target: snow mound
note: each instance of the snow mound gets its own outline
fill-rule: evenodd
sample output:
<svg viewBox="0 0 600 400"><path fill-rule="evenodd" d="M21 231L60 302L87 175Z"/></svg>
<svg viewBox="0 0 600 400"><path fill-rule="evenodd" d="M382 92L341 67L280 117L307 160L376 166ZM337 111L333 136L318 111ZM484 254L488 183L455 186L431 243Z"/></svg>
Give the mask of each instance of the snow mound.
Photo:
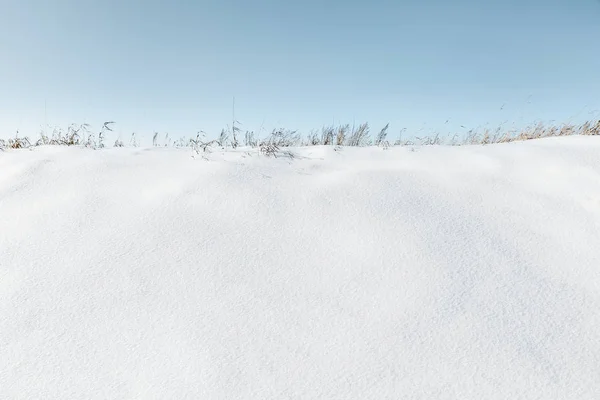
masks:
<svg viewBox="0 0 600 400"><path fill-rule="evenodd" d="M295 157L265 158L254 151L217 152L194 158L188 149L89 149L50 147L0 152L0 399L14 399L597 399L600 392L600 139L592 137L568 137L492 146L336 149L323 147L293 149Z"/></svg>

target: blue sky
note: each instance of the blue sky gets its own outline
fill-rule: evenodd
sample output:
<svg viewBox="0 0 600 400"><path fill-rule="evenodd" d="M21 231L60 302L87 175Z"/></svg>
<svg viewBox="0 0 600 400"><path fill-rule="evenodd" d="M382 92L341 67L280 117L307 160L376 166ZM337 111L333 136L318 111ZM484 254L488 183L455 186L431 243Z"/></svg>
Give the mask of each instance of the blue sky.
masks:
<svg viewBox="0 0 600 400"><path fill-rule="evenodd" d="M389 121L393 137L406 127L408 136L462 131L480 126L519 125L532 122L597 117L600 106L600 0L490 0L300 1L69 0L0 0L0 137L17 131L35 136L46 119L52 125L87 122L97 127L105 120L116 120L118 132L151 136L153 131L170 132L172 136L191 136L200 129L215 134L231 122L232 98L236 97L236 116L246 130L268 130L279 126L306 131L326 124L368 121L375 131Z"/></svg>

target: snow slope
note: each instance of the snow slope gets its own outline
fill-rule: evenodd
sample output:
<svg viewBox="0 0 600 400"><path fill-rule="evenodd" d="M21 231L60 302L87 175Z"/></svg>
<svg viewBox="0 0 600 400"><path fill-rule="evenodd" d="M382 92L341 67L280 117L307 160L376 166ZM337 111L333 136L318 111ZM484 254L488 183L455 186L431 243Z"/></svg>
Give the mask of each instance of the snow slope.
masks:
<svg viewBox="0 0 600 400"><path fill-rule="evenodd" d="M304 148L295 150L296 159L271 159L242 152L213 152L207 159L192 158L189 149L85 149L52 147L0 152L0 399L598 399L600 395L600 137L570 137L488 146L391 148Z"/></svg>

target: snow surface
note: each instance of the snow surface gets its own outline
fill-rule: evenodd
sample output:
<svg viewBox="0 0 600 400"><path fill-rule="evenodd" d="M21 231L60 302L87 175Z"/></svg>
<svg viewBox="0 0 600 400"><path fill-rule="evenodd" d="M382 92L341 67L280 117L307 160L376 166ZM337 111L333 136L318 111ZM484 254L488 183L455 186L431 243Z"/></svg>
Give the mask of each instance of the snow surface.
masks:
<svg viewBox="0 0 600 400"><path fill-rule="evenodd" d="M341 149L321 147L295 149L296 159L270 158L242 152L214 152L205 158L192 158L190 149L90 149L50 147L0 152L0 399L600 399L600 137L569 137L490 146Z"/></svg>

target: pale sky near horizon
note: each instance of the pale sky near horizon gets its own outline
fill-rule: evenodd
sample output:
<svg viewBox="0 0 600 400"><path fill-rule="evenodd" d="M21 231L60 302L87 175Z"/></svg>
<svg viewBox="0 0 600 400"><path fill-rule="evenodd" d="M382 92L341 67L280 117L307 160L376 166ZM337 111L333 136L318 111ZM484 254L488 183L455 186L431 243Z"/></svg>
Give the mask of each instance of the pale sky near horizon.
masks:
<svg viewBox="0 0 600 400"><path fill-rule="evenodd" d="M285 1L263 0L250 1L62 0L0 0L0 138L16 132L36 136L45 120L51 125L87 122L97 129L103 121L115 120L118 132L151 136L154 131L179 136L192 136L201 129L213 135L232 122L232 97L236 98L236 117L244 129L255 130L282 127L306 131L327 124L369 121L374 131L389 122L392 139L405 127L406 136L463 131L480 126L517 125L539 121L598 118L600 97L600 0L461 0Z"/></svg>

